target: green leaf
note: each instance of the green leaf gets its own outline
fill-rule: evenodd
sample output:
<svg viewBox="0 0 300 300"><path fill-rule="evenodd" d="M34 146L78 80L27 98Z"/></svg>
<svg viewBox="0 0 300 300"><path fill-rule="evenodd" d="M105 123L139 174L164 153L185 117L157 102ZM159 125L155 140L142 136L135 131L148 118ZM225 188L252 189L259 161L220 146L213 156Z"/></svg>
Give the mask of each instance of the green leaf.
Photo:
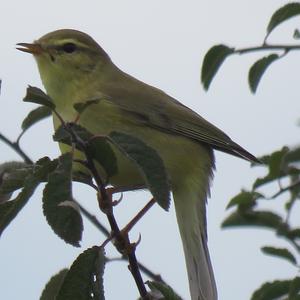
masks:
<svg viewBox="0 0 300 300"><path fill-rule="evenodd" d="M164 164L162 160L155 150L151 148L143 142L136 138L126 134L117 132L112 132L109 136L110 140L129 158L134 162L140 170L145 179L147 186L152 194L154 198L157 202L163 209L168 210L170 203L170 184L165 168Z"/></svg>
<svg viewBox="0 0 300 300"><path fill-rule="evenodd" d="M42 105L47 107L51 109L51 110L55 109L55 104L53 103L51 98L40 89L36 87L28 86L26 94L23 100L25 102L30 102Z"/></svg>
<svg viewBox="0 0 300 300"><path fill-rule="evenodd" d="M234 53L234 48L229 48L229 47L222 44L214 46L213 46L206 54L203 61L201 73L201 81L203 85L205 90L208 90L212 80L220 67L224 61L230 54Z"/></svg>
<svg viewBox="0 0 300 300"><path fill-rule="evenodd" d="M288 294L291 282L290 280L285 280L279 281L281 280L277 280L272 282L268 282L262 285L259 289L254 292L251 298L251 300L273 300L278 299L278 298Z"/></svg>
<svg viewBox="0 0 300 300"><path fill-rule="evenodd" d="M0 204L0 235L10 223L17 215L25 205L31 197L39 184L46 176L52 169L56 162L51 161L47 158L43 158L36 163L34 167L33 173L26 177L23 186L24 186L22 190L15 199L4 203Z"/></svg>
<svg viewBox="0 0 300 300"><path fill-rule="evenodd" d="M102 166L105 171L108 178L116 174L118 170L117 165L117 160L115 154L110 145L106 137L99 136L95 136L88 131L84 128L77 124L73 123L69 123L69 130L73 130L71 131L84 142L88 154ZM60 126L56 131L53 137L55 141L71 145L72 139L70 133L67 129L62 126ZM77 146L77 150L83 150Z"/></svg>
<svg viewBox="0 0 300 300"><path fill-rule="evenodd" d="M25 118L23 121L21 126L23 131L25 131L31 127L31 126L45 118L49 117L52 113L51 109L48 108L50 107L44 106L40 106L29 112L29 113Z"/></svg>
<svg viewBox="0 0 300 300"><path fill-rule="evenodd" d="M279 25L283 22L291 18L300 14L300 3L296 2L292 2L285 5L274 12L271 18L267 27L267 36Z"/></svg>
<svg viewBox="0 0 300 300"><path fill-rule="evenodd" d="M10 161L0 165L0 203L7 201L11 198L13 192L18 189L22 187L27 176L33 172L33 167L23 162L14 161Z"/></svg>
<svg viewBox="0 0 300 300"><path fill-rule="evenodd" d="M66 275L68 271L68 269L64 269L52 277L46 285L44 289L40 298L40 300L52 300L56 299L56 297L60 289Z"/></svg>
<svg viewBox="0 0 300 300"><path fill-rule="evenodd" d="M56 169L49 176L48 182L44 188L43 197L43 211L48 223L56 234L66 242L71 244L74 246L78 246L82 236L83 226L82 219L77 206L72 197L72 153L65 153L59 157L59 163Z"/></svg>
<svg viewBox="0 0 300 300"><path fill-rule="evenodd" d="M269 168L269 172L266 176L262 178L258 178L254 183L253 185L253 189L255 189L265 184L278 179L285 175L284 171L283 170L285 166L285 157L289 150L287 147L283 147L281 150L273 152L271 155L260 158L264 164L267 164Z"/></svg>
<svg viewBox="0 0 300 300"><path fill-rule="evenodd" d="M151 281L147 281L146 283L152 292L157 293L157 291L160 295L160 298L158 299L169 300L182 300L182 298L178 295L175 292L170 286L160 282Z"/></svg>
<svg viewBox="0 0 300 300"><path fill-rule="evenodd" d="M80 114L82 114L90 105L94 105L99 103L100 99L95 99L91 100L87 100L89 101L75 103L73 106L76 111Z"/></svg>
<svg viewBox="0 0 300 300"><path fill-rule="evenodd" d="M269 228L277 230L282 224L282 218L278 215L274 213L267 211L247 211L243 212L239 211L236 211L230 215L224 220L222 224L222 228L241 226L256 226Z"/></svg>
<svg viewBox="0 0 300 300"><path fill-rule="evenodd" d="M299 298L300 288L300 277L295 277L291 282L289 292L289 299L294 299L292 300L300 299L295 297L298 296Z"/></svg>
<svg viewBox="0 0 300 300"><path fill-rule="evenodd" d="M260 198L264 198L264 196L260 193L256 192L252 192L242 191L242 192L230 200L229 204L227 205L226 209L230 208L234 206L238 206L239 209L248 209L254 207L256 204L256 200L258 200Z"/></svg>
<svg viewBox="0 0 300 300"><path fill-rule="evenodd" d="M95 299L104 300L103 273L104 275L105 258L104 253L102 248L95 246L86 250L81 254L78 257L73 263L70 269L65 278L56 300L86 300Z"/></svg>
<svg viewBox="0 0 300 300"><path fill-rule="evenodd" d="M282 258L287 260L293 264L296 265L297 263L295 256L287 249L285 248L277 248L269 246L266 246L261 248L262 252L266 254Z"/></svg>
<svg viewBox="0 0 300 300"><path fill-rule="evenodd" d="M250 69L248 79L250 88L252 93L255 93L257 89L259 83L262 77L266 70L271 64L273 62L279 58L280 57L276 54L272 54L270 55L262 58L253 64L251 68Z"/></svg>

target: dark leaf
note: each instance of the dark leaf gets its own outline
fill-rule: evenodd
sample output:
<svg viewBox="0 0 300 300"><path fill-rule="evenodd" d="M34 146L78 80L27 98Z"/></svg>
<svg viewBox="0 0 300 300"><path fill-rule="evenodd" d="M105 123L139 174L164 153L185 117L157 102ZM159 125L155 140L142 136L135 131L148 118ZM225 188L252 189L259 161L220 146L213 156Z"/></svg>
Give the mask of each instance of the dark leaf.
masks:
<svg viewBox="0 0 300 300"><path fill-rule="evenodd" d="M90 299L104 300L103 273L104 275L105 257L102 248L95 246L88 249L78 256L76 260L73 263L70 269L65 278L56 300L92 300Z"/></svg>
<svg viewBox="0 0 300 300"><path fill-rule="evenodd" d="M289 292L289 299L295 300L300 298L296 298L296 296L300 297L299 293L300 295L300 277L295 277L291 282Z"/></svg>
<svg viewBox="0 0 300 300"><path fill-rule="evenodd" d="M100 100L101 99L95 99L91 100L87 100L89 101L75 103L73 106L76 111L80 114L82 114L85 110L87 108L91 105L98 104Z"/></svg>
<svg viewBox="0 0 300 300"><path fill-rule="evenodd" d="M29 113L23 121L21 126L23 131L25 131L31 127L31 126L40 121L50 116L52 112L50 108L46 106L41 106L36 108L30 112Z"/></svg>
<svg viewBox="0 0 300 300"><path fill-rule="evenodd" d="M269 173L265 177L261 178L258 178L253 185L253 189L255 189L260 186L270 182L278 179L285 175L283 171L285 167L285 157L289 150L286 146L283 149L272 153L271 155L263 157L261 159L263 163L268 165L269 169Z"/></svg>
<svg viewBox="0 0 300 300"><path fill-rule="evenodd" d="M51 109L51 110L55 109L55 104L53 103L51 98L40 89L36 87L28 86L26 95L25 96L23 100L25 102L30 102L42 105L47 107Z"/></svg>
<svg viewBox="0 0 300 300"><path fill-rule="evenodd" d="M277 248L269 246L266 246L261 248L262 252L263 252L266 254L267 254L285 259L289 261L293 264L296 265L297 263L295 256L287 249L283 248Z"/></svg>
<svg viewBox="0 0 300 300"><path fill-rule="evenodd" d="M33 170L33 173L27 176L23 184L23 188L22 190L15 199L4 203L0 204L0 236L4 230L17 215L20 211L25 205L31 197L37 187L41 181L45 178L48 173L52 171L52 169L56 162L51 161L47 158L43 158L36 163Z"/></svg>
<svg viewBox="0 0 300 300"><path fill-rule="evenodd" d="M159 293L161 297L158 299L169 300L182 300L182 298L175 293L175 292L170 286L160 282L151 281L147 281L146 283L152 292L157 292Z"/></svg>
<svg viewBox="0 0 300 300"><path fill-rule="evenodd" d="M279 58L280 57L276 54L271 54L271 55L264 57L253 64L251 68L250 69L248 79L250 88L252 93L255 93L257 89L259 83L263 75L266 70L271 64L273 62Z"/></svg>
<svg viewBox="0 0 300 300"><path fill-rule="evenodd" d="M63 282L66 275L68 271L68 269L64 269L52 277L46 285L44 289L40 298L40 300L55 300Z"/></svg>
<svg viewBox="0 0 300 300"><path fill-rule="evenodd" d="M147 186L152 194L154 198L157 202L163 209L168 210L170 203L170 185L163 161L162 160L155 150L146 145L145 143L138 139L129 135L122 133L117 132L113 132L108 136L114 144L129 158L134 162L140 170L145 179Z"/></svg>
<svg viewBox="0 0 300 300"><path fill-rule="evenodd" d="M254 292L251 298L251 300L273 300L278 299L278 298L288 294L291 282L290 280L285 280L279 281L281 280L277 280L272 282L268 282L262 285L259 289Z"/></svg>
<svg viewBox="0 0 300 300"><path fill-rule="evenodd" d="M88 154L95 160L100 164L105 171L108 178L112 176L117 173L117 162L115 154L112 149L106 137L98 136L94 136L84 128L77 124L71 123L73 124L69 124L70 128L74 134L84 142ZM60 142L71 145L72 139L69 131L62 126L60 126L56 131L53 137L55 141ZM77 147L78 150L81 150L80 147Z"/></svg>
<svg viewBox="0 0 300 300"><path fill-rule="evenodd" d="M82 220L77 204L73 201L72 192L72 153L65 153L59 157L59 163L55 171L52 172L49 176L48 182L44 188L43 197L43 211L46 218L53 231L66 242L71 244L74 246L78 246L82 236L83 226Z"/></svg>
<svg viewBox="0 0 300 300"><path fill-rule="evenodd" d="M220 44L220 45L213 46L206 54L203 61L201 73L201 81L206 91L207 90L208 90L212 80L220 67L224 61L230 54L234 53L234 48L230 48L224 45Z"/></svg>
<svg viewBox="0 0 300 300"><path fill-rule="evenodd" d="M264 198L264 196L260 193L256 192L252 192L242 191L242 192L230 200L229 204L227 205L227 209L232 207L234 206L238 206L240 210L241 209L247 209L251 208L256 205L256 200L260 198Z"/></svg>
<svg viewBox="0 0 300 300"><path fill-rule="evenodd" d="M232 227L237 226L254 226L265 227L277 230L281 226L282 222L282 218L278 215L274 213L267 211L248 211L244 212L236 211L230 215L224 220L222 224L222 228Z"/></svg>
<svg viewBox="0 0 300 300"><path fill-rule="evenodd" d="M33 172L33 167L23 162L11 161L12 162L7 162L0 165L0 203L7 201L11 198L13 192L18 189L22 187L27 176Z"/></svg>
<svg viewBox="0 0 300 300"><path fill-rule="evenodd" d="M267 35L268 35L279 25L283 22L291 18L300 14L300 3L296 2L292 2L294 3L289 3L280 8L276 11L273 14L271 18L267 27Z"/></svg>

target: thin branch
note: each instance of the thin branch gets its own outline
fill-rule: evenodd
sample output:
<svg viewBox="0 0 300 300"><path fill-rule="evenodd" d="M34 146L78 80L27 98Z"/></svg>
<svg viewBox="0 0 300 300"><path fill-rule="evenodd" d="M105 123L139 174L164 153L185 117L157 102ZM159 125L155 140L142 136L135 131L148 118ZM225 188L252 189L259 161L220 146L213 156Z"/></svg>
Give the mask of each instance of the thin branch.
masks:
<svg viewBox="0 0 300 300"><path fill-rule="evenodd" d="M11 141L2 134L0 132L0 140L1 140L13 149L16 153L20 155L27 164L33 164L33 162L26 153L22 150L17 142L13 142Z"/></svg>
<svg viewBox="0 0 300 300"><path fill-rule="evenodd" d="M294 50L300 50L300 45L274 45L264 44L260 46L259 46L243 48L234 50L234 53L239 54L244 54L250 52L260 51L275 50L281 50L287 52Z"/></svg>

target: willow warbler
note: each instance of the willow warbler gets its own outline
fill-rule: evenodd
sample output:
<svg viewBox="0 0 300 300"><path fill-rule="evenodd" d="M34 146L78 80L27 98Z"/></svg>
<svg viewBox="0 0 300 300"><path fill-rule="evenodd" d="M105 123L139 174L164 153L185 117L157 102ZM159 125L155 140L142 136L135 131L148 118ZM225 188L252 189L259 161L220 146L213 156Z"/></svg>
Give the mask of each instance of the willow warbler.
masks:
<svg viewBox="0 0 300 300"><path fill-rule="evenodd" d="M37 64L43 84L48 94L53 100L59 113L65 121L74 121L77 114L73 107L74 103L87 101L93 99L100 99L97 104L89 106L80 117L79 124L95 135L107 135L113 131L122 132L136 137L157 151L163 161L170 179L178 223L185 255L191 298L193 300L217 300L217 291L207 245L206 210L206 200L209 193L209 187L214 167L213 148L252 161L258 161L255 157L230 139L230 137L196 113L162 91L138 80L120 70L111 60L107 53L88 35L80 31L65 29L48 33L33 43L19 43L19 50L33 54ZM113 186L126 190L131 190L137 187L145 187L144 179L133 162L114 149L117 157L118 173L109 180ZM60 125L58 121L54 116L55 129ZM65 147L61 146L61 151L66 151Z"/></svg>

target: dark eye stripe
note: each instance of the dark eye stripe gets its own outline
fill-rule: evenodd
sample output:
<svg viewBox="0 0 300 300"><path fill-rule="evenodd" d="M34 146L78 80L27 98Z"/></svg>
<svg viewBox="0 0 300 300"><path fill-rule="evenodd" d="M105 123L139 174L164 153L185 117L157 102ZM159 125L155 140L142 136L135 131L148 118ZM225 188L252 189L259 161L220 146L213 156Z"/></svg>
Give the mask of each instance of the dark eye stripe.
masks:
<svg viewBox="0 0 300 300"><path fill-rule="evenodd" d="M60 48L60 50L62 50L67 53L72 53L76 51L77 50L77 46L73 43L67 43L63 44Z"/></svg>

